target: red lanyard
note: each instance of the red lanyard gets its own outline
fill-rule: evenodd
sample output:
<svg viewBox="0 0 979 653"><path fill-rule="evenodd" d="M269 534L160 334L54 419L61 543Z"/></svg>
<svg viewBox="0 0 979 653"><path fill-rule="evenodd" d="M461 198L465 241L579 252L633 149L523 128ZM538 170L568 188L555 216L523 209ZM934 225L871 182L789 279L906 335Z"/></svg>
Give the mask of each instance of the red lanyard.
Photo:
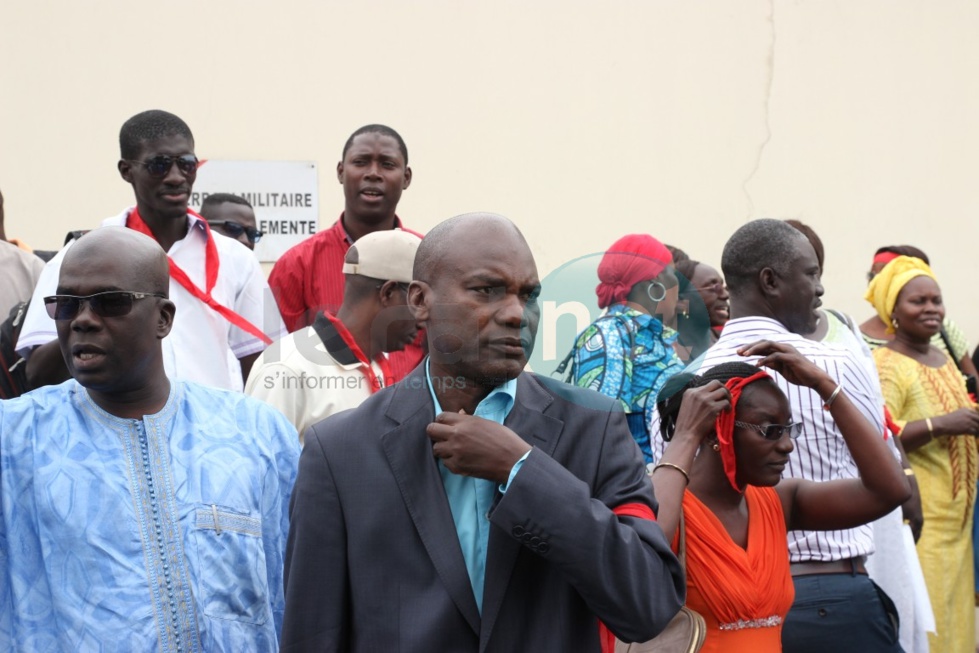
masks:
<svg viewBox="0 0 979 653"><path fill-rule="evenodd" d="M361 370L371 384L372 394L388 384L391 377L390 367L388 361L383 355L378 357L376 361L382 372L383 380L378 378L372 367L371 363L356 342L352 335L342 322L324 310L323 313L334 327L348 348L361 364Z"/></svg>
<svg viewBox="0 0 979 653"><path fill-rule="evenodd" d="M205 290L203 291L194 284L186 273L168 256L170 276L175 280L196 298L203 302L210 308L227 319L232 324L252 335L259 338L267 345L272 344L272 340L257 327L242 316L217 302L211 294L217 279L220 262L216 246L207 222L193 211L188 209L188 214L199 219L206 233L205 277ZM151 230L139 214L138 208L134 208L127 218L126 227L156 239Z"/></svg>

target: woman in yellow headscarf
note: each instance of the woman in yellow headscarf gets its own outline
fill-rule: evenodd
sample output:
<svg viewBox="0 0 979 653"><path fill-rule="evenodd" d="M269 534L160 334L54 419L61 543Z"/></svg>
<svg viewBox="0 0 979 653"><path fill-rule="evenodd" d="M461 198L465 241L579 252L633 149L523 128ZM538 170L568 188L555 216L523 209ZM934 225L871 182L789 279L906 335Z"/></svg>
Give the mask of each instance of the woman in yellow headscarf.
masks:
<svg viewBox="0 0 979 653"><path fill-rule="evenodd" d="M871 282L865 296L895 338L873 352L888 410L901 427L901 439L919 484L925 521L917 547L936 621L937 635L928 635L931 653L972 653L976 651L972 543L973 511L979 465L975 435L979 434L979 413L966 392L963 377L948 354L929 343L940 328L945 314L940 288L929 266L919 259L901 255L888 263Z"/></svg>

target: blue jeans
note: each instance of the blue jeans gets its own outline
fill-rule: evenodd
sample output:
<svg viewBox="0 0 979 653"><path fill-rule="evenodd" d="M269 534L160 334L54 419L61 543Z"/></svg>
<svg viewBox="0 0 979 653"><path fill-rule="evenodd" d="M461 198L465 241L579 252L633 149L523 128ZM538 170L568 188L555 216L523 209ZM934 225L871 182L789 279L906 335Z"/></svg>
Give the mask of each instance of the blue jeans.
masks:
<svg viewBox="0 0 979 653"><path fill-rule="evenodd" d="M819 574L794 577L795 600L783 626L782 639L784 653L903 653L898 638L898 617L893 602L879 587L864 574Z"/></svg>

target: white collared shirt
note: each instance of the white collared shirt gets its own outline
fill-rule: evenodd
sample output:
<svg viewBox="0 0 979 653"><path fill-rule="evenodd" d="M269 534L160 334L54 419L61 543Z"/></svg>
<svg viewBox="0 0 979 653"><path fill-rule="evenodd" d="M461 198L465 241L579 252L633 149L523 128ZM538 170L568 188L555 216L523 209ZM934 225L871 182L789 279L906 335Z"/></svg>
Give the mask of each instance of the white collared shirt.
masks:
<svg viewBox="0 0 979 653"><path fill-rule="evenodd" d="M168 294L177 308L172 331L163 341L163 354L166 373L171 378L240 391L243 387L239 358L263 351L266 345L258 338L238 328L192 295L171 277ZM250 250L234 240L212 231L220 262L218 277L211 294L221 304L233 310L274 339L284 337L287 333L259 264ZM56 294L62 260L72 243L68 243L45 267L35 288L17 345L20 352L46 343L57 338L55 323L46 312L42 297ZM205 283L206 232L197 217L188 216L188 231L184 238L175 242L167 254L185 271L194 284L203 290ZM132 207L118 215L103 221L102 226L124 226Z"/></svg>
<svg viewBox="0 0 979 653"><path fill-rule="evenodd" d="M293 333L269 346L254 363L245 387L245 393L263 401L280 411L296 428L303 444L305 431L315 423L336 413L357 407L372 395L371 383L364 372L364 364L360 362L339 363L328 350L314 328L310 326ZM371 365L375 375L386 382L382 368L372 360Z"/></svg>
<svg viewBox="0 0 979 653"><path fill-rule="evenodd" d="M760 340L768 340L790 344L839 383L849 398L880 434L884 431L883 408L876 386L866 367L842 346L812 341L790 332L779 321L759 316L731 320L726 323L719 339L702 357L691 362L685 371L699 374L722 363L733 361L754 362L758 357L746 358L737 354L737 349ZM776 372L766 369L788 398L794 420L803 422L803 433L794 443L795 447L783 476L820 481L855 478L859 476L856 465L843 438L829 412L822 408L823 401L814 390L792 384ZM871 554L874 550L872 526L865 525L852 529L828 531L789 531L788 546L791 562L832 561ZM661 459L666 444L659 435L659 413L655 412L650 428L654 460Z"/></svg>

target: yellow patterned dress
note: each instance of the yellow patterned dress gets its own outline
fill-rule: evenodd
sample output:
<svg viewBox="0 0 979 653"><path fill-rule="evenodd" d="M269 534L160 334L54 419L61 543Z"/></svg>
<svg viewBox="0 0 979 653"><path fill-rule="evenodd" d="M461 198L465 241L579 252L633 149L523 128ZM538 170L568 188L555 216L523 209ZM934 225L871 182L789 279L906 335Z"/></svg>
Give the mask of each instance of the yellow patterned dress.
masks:
<svg viewBox="0 0 979 653"><path fill-rule="evenodd" d="M939 436L908 455L920 488L925 523L917 549L936 620L938 635L929 635L930 653L972 653L976 650L972 525L979 461L976 439L970 436ZM880 347L873 352L880 376L883 395L893 417L901 424L949 413L961 408L974 406L966 392L961 374L949 358L941 368L929 367L888 347Z"/></svg>

